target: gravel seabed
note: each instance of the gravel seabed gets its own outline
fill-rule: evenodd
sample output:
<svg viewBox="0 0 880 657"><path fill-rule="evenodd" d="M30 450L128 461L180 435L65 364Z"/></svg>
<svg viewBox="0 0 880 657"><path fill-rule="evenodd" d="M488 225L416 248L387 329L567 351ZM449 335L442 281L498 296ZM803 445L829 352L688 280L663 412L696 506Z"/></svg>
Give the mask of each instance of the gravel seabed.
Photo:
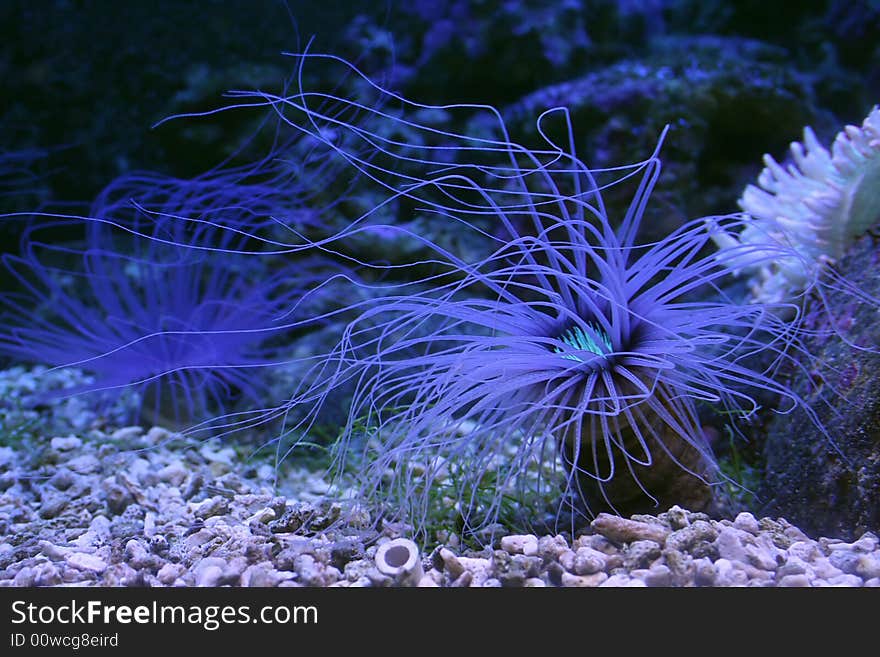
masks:
<svg viewBox="0 0 880 657"><path fill-rule="evenodd" d="M390 576L377 569L376 553L383 542L407 535L405 528L387 526L380 531L340 520L341 504L326 501L330 485L308 469L289 468L278 482L273 466L248 460L229 445L216 441L182 445L167 429L132 426L104 431L93 427L68 434L0 446L0 586L396 586L453 587L764 586L880 586L880 539L870 531L852 543L825 537L815 540L783 519L756 518L748 512L720 521L676 507L655 516L641 515L627 519L602 513L578 535L506 535L480 551L466 550L454 534L420 552L422 576Z"/></svg>

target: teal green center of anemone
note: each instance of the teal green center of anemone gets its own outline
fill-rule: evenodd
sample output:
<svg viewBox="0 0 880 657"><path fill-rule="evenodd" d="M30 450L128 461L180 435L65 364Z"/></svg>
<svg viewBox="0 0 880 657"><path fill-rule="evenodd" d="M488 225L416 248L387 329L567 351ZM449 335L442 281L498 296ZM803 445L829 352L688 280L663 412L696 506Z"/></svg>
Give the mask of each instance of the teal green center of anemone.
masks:
<svg viewBox="0 0 880 657"><path fill-rule="evenodd" d="M592 323L588 323L589 332L579 327L574 327L568 330L559 337L562 342L574 349L580 351L586 351L596 355L603 356L609 354L614 351L610 338L602 329ZM577 354L557 346L553 352L561 354L563 358L579 362L585 361Z"/></svg>

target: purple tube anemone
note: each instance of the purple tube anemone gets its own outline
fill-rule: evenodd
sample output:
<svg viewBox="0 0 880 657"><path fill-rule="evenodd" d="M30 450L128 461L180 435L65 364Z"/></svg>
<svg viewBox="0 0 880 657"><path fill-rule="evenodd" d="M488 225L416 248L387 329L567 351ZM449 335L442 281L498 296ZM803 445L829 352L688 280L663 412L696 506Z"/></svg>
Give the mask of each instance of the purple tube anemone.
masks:
<svg viewBox="0 0 880 657"><path fill-rule="evenodd" d="M713 485L723 480L702 429L701 413L736 421L749 420L768 397L787 412L805 403L773 375L782 365L806 369L807 356L799 346L797 319L785 321L777 303L740 304L723 295L721 287L732 274L737 258L713 254L706 221L691 221L656 243L638 244L639 225L661 166L656 152L642 163L609 171L592 170L576 157L573 144L555 145L538 127L547 147L536 151L510 141L500 116L493 108L470 105L435 107L416 104L362 79L373 98L346 99L329 92L303 90L285 97L257 94L293 127L323 141L386 191L388 202L404 199L413 213L433 218L438 231L457 231L459 243L480 239L493 247L483 256L466 259L427 236L397 225L380 228L419 239L433 255L406 267L367 263L386 277L383 296L352 304L358 316L347 325L336 349L314 363L312 383L294 394L287 408L308 405L316 417L336 386L353 385L354 393L338 445L338 469L353 459L364 491L387 500L389 512L423 527L439 502L457 510L464 530L492 524L510 502L524 514L528 499L561 492L556 518L569 506L588 516L606 508L626 514L675 504L711 509ZM495 134L461 135L416 120L437 113L486 113L495 121ZM633 183L633 201L615 218L602 201L603 188ZM337 236L308 246L334 252L360 231L376 231L367 214ZM308 61L353 69L347 62L328 55L299 55L300 73ZM741 218L715 217L716 225L734 229ZM754 257L771 258L775 255L756 250ZM368 144L372 158L359 157Z"/></svg>
<svg viewBox="0 0 880 657"><path fill-rule="evenodd" d="M22 361L60 367L78 367L91 375L92 382L58 394L102 393L106 403L125 391L138 393L141 420L182 425L234 409L236 403L265 404L268 393L268 368L284 360L285 337L301 326L292 315L308 290L324 278L324 269L316 259L294 263L272 262L243 253L250 239L244 227L256 232L264 208L252 196L247 210L241 205L255 189L231 185L227 180L180 181L153 175L137 175L115 181L95 203L90 217L38 216L24 233L20 255L5 254L2 261L19 288L0 297L0 352ZM79 240L62 244L55 242L60 231L80 235ZM215 223L222 215L228 227Z"/></svg>

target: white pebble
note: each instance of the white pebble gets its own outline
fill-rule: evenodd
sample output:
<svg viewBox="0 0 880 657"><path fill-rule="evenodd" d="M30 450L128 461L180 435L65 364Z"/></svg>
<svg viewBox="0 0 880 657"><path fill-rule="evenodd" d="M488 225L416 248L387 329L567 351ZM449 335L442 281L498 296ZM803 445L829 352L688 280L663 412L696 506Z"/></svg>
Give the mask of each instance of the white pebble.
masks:
<svg viewBox="0 0 880 657"><path fill-rule="evenodd" d="M194 567L194 571L195 585L201 587L210 587L217 586L223 577L228 563L224 559L217 557L204 557Z"/></svg>
<svg viewBox="0 0 880 657"><path fill-rule="evenodd" d="M644 576L640 578L650 587L667 587L672 585L672 574L670 569L664 564L655 564L645 572Z"/></svg>
<svg viewBox="0 0 880 657"><path fill-rule="evenodd" d="M673 505L665 514L666 521L673 530L678 530L690 525L686 510L677 505Z"/></svg>
<svg viewBox="0 0 880 657"><path fill-rule="evenodd" d="M560 535L551 536L547 535L538 539L538 552L541 557L548 561L558 560L563 553L570 552L571 550L565 538Z"/></svg>
<svg viewBox="0 0 880 657"><path fill-rule="evenodd" d="M168 440L176 435L164 428L163 427L153 426L147 433L145 437L146 442L151 445L157 445Z"/></svg>
<svg viewBox="0 0 880 657"><path fill-rule="evenodd" d="M42 553L42 554L55 561L59 561L64 559L73 551L70 547L58 546L46 540L41 540L38 544Z"/></svg>
<svg viewBox="0 0 880 657"><path fill-rule="evenodd" d="M718 552L719 557L727 559L731 561L745 562L747 558L742 538L744 530L732 527L723 526L720 530L714 544Z"/></svg>
<svg viewBox="0 0 880 657"><path fill-rule="evenodd" d="M139 426L134 425L132 426L128 426L118 429L111 434L111 440L118 441L124 442L138 437L143 434L143 428Z"/></svg>
<svg viewBox="0 0 880 657"><path fill-rule="evenodd" d="M156 474L158 481L168 483L174 486L180 486L187 478L189 471L180 460L175 460L166 466L160 469Z"/></svg>
<svg viewBox="0 0 880 657"><path fill-rule="evenodd" d="M820 556L809 562L817 577L822 578L827 580L840 575L844 572L833 565L828 557Z"/></svg>
<svg viewBox="0 0 880 657"><path fill-rule="evenodd" d="M159 570L157 574L157 578L159 581L167 586L171 586L177 579L185 574L186 569L182 564L176 563L165 563Z"/></svg>
<svg viewBox="0 0 880 657"><path fill-rule="evenodd" d="M439 555L443 561L445 569L453 579L457 579L465 570L458 558L452 551L447 548L441 548Z"/></svg>
<svg viewBox="0 0 880 657"><path fill-rule="evenodd" d="M856 566L855 573L863 579L867 580L880 577L880 557L874 554L868 554L859 556Z"/></svg>
<svg viewBox="0 0 880 657"><path fill-rule="evenodd" d="M211 529L203 528L186 537L185 542L186 547L191 550L205 544L214 539L215 534Z"/></svg>
<svg viewBox="0 0 880 657"><path fill-rule="evenodd" d="M778 587L810 587L810 581L806 574L790 574L782 577L777 584Z"/></svg>
<svg viewBox="0 0 880 657"><path fill-rule="evenodd" d="M492 573L492 564L491 560L483 558L465 557L459 556L458 560L461 565L472 577L472 586L481 586L489 578Z"/></svg>
<svg viewBox="0 0 880 657"><path fill-rule="evenodd" d="M599 585L601 587L645 587L646 585L644 581L632 578L628 575L620 574L616 574L611 576Z"/></svg>
<svg viewBox="0 0 880 657"><path fill-rule="evenodd" d="M50 444L52 448L58 451L68 451L80 447L82 444L82 440L75 436L71 435L66 437L53 437Z"/></svg>
<svg viewBox="0 0 880 657"><path fill-rule="evenodd" d="M608 575L604 572L600 572L589 575L575 575L564 571L561 576L561 585L567 587L596 587L601 585L609 579Z"/></svg>
<svg viewBox="0 0 880 657"><path fill-rule="evenodd" d="M501 549L511 554L523 554L527 556L535 556L538 551L538 540L536 536L531 534L525 535L512 535L503 537L500 542Z"/></svg>
<svg viewBox="0 0 880 657"><path fill-rule="evenodd" d="M858 540L853 543L853 547L855 550L868 553L878 549L880 546L880 540L876 535L871 532L865 532Z"/></svg>
<svg viewBox="0 0 880 657"><path fill-rule="evenodd" d="M19 587L29 587L33 585L35 575L33 570L31 567L25 566L17 572L13 579L14 586Z"/></svg>
<svg viewBox="0 0 880 657"><path fill-rule="evenodd" d="M207 566L207 567L200 569L195 576L195 585L198 587L216 587L223 576L223 569L217 566Z"/></svg>
<svg viewBox="0 0 880 657"><path fill-rule="evenodd" d="M747 561L758 568L769 571L774 571L785 559L785 552L775 546L769 536L765 535L761 535L756 538L756 545L744 545Z"/></svg>
<svg viewBox="0 0 880 657"><path fill-rule="evenodd" d="M721 587L736 587L747 586L749 579L748 575L738 563L727 559L721 558L714 563L715 577L713 585Z"/></svg>
<svg viewBox="0 0 880 657"><path fill-rule="evenodd" d="M150 563L150 555L144 546L137 539L130 539L125 546L125 559L135 568L141 568Z"/></svg>
<svg viewBox="0 0 880 657"><path fill-rule="evenodd" d="M252 515L247 518L245 522L249 524L253 522L258 523L266 523L271 520L275 519L276 515L274 509L267 507L265 507L260 509Z"/></svg>
<svg viewBox="0 0 880 657"><path fill-rule="evenodd" d="M821 553L816 543L811 541L798 541L793 543L788 547L787 552L790 557L796 557L808 562L816 559L820 557Z"/></svg>
<svg viewBox="0 0 880 657"><path fill-rule="evenodd" d="M750 512L741 512L736 517L733 523L734 527L740 530L745 531L756 536L760 531L760 524Z"/></svg>
<svg viewBox="0 0 880 657"><path fill-rule="evenodd" d="M103 559L96 555L79 552L74 552L65 557L66 562L71 566L80 570L93 572L99 574L103 572L107 569L107 564Z"/></svg>
<svg viewBox="0 0 880 657"><path fill-rule="evenodd" d="M832 551L829 557L831 565L846 573L855 573L859 562L859 555L848 547L841 549L833 549L832 545Z"/></svg>
<svg viewBox="0 0 880 657"><path fill-rule="evenodd" d="M862 587L862 579L856 575L845 573L844 574L831 578L827 580L831 586L842 587Z"/></svg>
<svg viewBox="0 0 880 657"><path fill-rule="evenodd" d="M294 573L282 573L277 570L269 563L260 563L248 566L243 572L240 577L240 584L244 587L273 587L277 586L283 581L294 577Z"/></svg>
<svg viewBox="0 0 880 657"><path fill-rule="evenodd" d="M589 547L582 547L577 550L573 566L573 572L578 575L588 575L602 571L606 568L607 556L603 553Z"/></svg>
<svg viewBox="0 0 880 657"><path fill-rule="evenodd" d="M571 549L564 551L557 556L557 562L567 571L573 573L576 553Z"/></svg>
<svg viewBox="0 0 880 657"><path fill-rule="evenodd" d="M800 558L790 556L786 562L777 568L776 573L777 578L781 578L788 575L796 575L807 574L808 572L814 570L805 562Z"/></svg>

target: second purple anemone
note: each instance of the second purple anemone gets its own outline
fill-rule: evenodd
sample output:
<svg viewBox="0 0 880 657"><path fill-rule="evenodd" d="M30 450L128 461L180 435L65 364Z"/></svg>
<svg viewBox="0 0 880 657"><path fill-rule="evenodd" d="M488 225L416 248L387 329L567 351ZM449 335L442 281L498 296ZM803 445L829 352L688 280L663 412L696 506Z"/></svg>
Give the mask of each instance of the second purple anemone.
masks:
<svg viewBox="0 0 880 657"><path fill-rule="evenodd" d="M89 393L101 396L107 405L123 394L135 394L134 413L126 421L154 422L179 427L236 409L238 403L266 404L272 367L284 361L291 334L306 323L295 318L297 304L325 274L314 260L287 264L246 255L248 233L264 222L258 200L251 199L246 213L247 189L215 180L183 181L152 175L116 180L95 203L89 217L37 214L23 234L20 255L5 254L2 262L18 287L0 296L0 352L21 361L62 368L76 366L91 376L91 382L55 393L64 396ZM79 236L63 243L56 242L58 233ZM216 221L222 215L228 225L222 227Z"/></svg>
<svg viewBox="0 0 880 657"><path fill-rule="evenodd" d="M555 518L611 510L626 514L682 504L693 510L713 508L713 486L723 480L703 430L703 417L736 421L752 417L767 397L784 413L799 407L815 415L774 373L781 367L808 368L798 341L798 319L785 321L778 305L737 303L721 292L738 259L713 253L705 220L687 223L657 243L638 243L639 224L661 168L657 152L643 162L613 171L593 171L577 158L572 143L531 150L510 141L496 110L477 106L426 107L372 85L384 109L371 111L371 103L308 90L282 97L261 95L290 125L335 149L366 177L386 189L388 201L405 199L414 212L433 217L440 229L492 243L489 254L467 260L426 234L414 235L433 255L411 267L366 263L387 277L383 296L353 304L358 316L346 325L337 347L314 364L312 383L292 396L288 409L307 405L317 417L336 386L353 385L354 391L338 444L337 468L355 461L363 492L385 499L390 514L423 527L439 502L458 512L463 530L492 525L511 501L525 512L527 498L555 497ZM497 122L494 135L464 135L419 124L413 117L430 112L485 112ZM631 203L616 215L604 207L602 189L611 184L635 186ZM372 231L368 213L336 237L309 245L330 252L359 231ZM299 55L300 65L315 61L348 68L349 64L332 56ZM368 143L375 157L364 161L352 143ZM717 225L736 229L739 217L717 217ZM383 231L409 232L401 226L384 226ZM422 136L404 143L399 135ZM754 258L780 255L755 251Z"/></svg>

